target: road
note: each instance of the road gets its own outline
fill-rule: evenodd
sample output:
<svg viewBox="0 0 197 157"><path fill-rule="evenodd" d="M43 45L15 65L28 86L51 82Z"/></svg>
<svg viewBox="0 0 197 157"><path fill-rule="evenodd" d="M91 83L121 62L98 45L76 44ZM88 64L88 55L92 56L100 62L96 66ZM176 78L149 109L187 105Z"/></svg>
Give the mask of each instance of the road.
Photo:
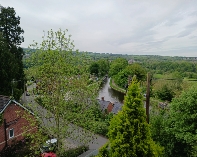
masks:
<svg viewBox="0 0 197 157"><path fill-rule="evenodd" d="M88 132L82 128L72 124L68 124L68 132L72 132L71 133L70 135L65 135L65 144L66 142L69 148L76 147L83 144L80 142L83 141L86 136L89 135L87 139L88 140L87 145L88 145L90 150L87 152L81 155L80 156L80 157L84 157L89 153L93 152L93 151L97 150L108 141L108 139L99 135L95 134L92 133L88 131ZM30 106L36 106L36 109L40 111L43 114L41 115L45 115L49 112L48 111L37 104L34 100L35 97L31 92L36 85L34 84L31 85L27 87L27 91L29 91L30 95L31 96L27 96L23 94L21 102L27 107L29 107L28 104L33 104ZM50 121L43 117L43 125L48 125L48 127L53 127L51 121L54 121L50 119ZM51 117L53 117L52 115L51 113ZM92 137L89 137L90 136ZM71 138L72 137L74 138Z"/></svg>

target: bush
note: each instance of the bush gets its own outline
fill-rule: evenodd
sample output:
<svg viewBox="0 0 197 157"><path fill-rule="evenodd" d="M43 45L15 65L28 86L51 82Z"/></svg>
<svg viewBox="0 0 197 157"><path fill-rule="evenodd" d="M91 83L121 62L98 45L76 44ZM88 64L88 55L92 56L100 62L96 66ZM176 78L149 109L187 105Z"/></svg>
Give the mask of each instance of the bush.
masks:
<svg viewBox="0 0 197 157"><path fill-rule="evenodd" d="M95 132L93 133L104 135L102 136L106 136L106 135L108 131L108 126L105 122L101 122L95 121L93 125L91 130Z"/></svg>
<svg viewBox="0 0 197 157"><path fill-rule="evenodd" d="M86 119L86 121L85 122L81 122L80 119L76 124L80 126L97 134L104 135L102 136L107 136L108 128L110 119L114 116L113 115L112 113L108 114L103 114L99 108L94 106L86 110L83 114L85 115Z"/></svg>
<svg viewBox="0 0 197 157"><path fill-rule="evenodd" d="M77 148L70 149L64 152L61 157L77 157L81 154L85 152L89 149L88 146L81 146Z"/></svg>
<svg viewBox="0 0 197 157"><path fill-rule="evenodd" d="M164 101L168 100L167 101L171 102L171 101L175 94L171 88L166 85L165 84L162 88L157 91L156 92L157 97L162 100Z"/></svg>
<svg viewBox="0 0 197 157"><path fill-rule="evenodd" d="M19 157L29 155L31 152L30 148L29 150L29 145L28 145L26 140L22 140L20 141L13 141L13 144L6 147L0 152L0 156L3 157Z"/></svg>

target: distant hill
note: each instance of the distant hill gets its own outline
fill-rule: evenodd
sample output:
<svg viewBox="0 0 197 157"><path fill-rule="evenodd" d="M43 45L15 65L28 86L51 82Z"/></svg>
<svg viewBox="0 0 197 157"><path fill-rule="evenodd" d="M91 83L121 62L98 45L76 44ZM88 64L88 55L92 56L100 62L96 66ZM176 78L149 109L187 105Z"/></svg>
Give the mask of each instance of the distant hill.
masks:
<svg viewBox="0 0 197 157"><path fill-rule="evenodd" d="M179 61L183 60L192 61L197 61L197 57L189 57L173 56L167 56L151 55L134 55L120 54L104 53L87 52L79 52L86 54L94 60L98 60L102 58L108 59L109 60L113 60L119 57L127 59L128 61L132 59L138 62L151 61ZM32 53L36 51L35 49L23 48L23 49L25 53L24 58L28 58Z"/></svg>

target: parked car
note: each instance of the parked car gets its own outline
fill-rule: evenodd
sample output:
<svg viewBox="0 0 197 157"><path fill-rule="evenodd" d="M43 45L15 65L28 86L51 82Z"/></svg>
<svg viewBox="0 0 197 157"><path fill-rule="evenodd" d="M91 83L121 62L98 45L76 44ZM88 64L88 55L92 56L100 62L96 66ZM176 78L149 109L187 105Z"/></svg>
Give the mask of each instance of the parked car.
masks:
<svg viewBox="0 0 197 157"><path fill-rule="evenodd" d="M55 151L57 146L57 139L55 138L51 139L50 139L45 142L40 148L41 154L40 156L43 157L56 157Z"/></svg>
<svg viewBox="0 0 197 157"><path fill-rule="evenodd" d="M57 155L55 153L51 152L47 153L43 153L42 152L41 157L57 157Z"/></svg>

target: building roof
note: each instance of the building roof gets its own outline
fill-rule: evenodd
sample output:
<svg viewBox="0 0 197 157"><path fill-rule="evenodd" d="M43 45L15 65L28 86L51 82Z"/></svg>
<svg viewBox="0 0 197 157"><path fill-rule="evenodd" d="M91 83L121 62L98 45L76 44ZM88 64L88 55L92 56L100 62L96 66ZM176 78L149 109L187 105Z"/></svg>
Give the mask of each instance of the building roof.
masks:
<svg viewBox="0 0 197 157"><path fill-rule="evenodd" d="M21 104L17 102L14 100L10 99L10 97L6 96L0 95L0 113L1 115L4 111L9 105L14 103L15 104L16 104L24 109L29 112L33 115L35 114Z"/></svg>
<svg viewBox="0 0 197 157"><path fill-rule="evenodd" d="M109 107L110 103L113 107L112 110L110 107L109 111L111 111L111 113L117 114L118 112L118 111L122 110L122 105L124 105L118 102L111 103L110 101L107 101L103 99L104 100L97 99L99 104L99 106L102 112L103 112Z"/></svg>
<svg viewBox="0 0 197 157"><path fill-rule="evenodd" d="M117 112L121 110L122 110L122 104L118 102L114 102L116 103L113 103L113 107L114 106L111 112L115 114L119 113Z"/></svg>
<svg viewBox="0 0 197 157"><path fill-rule="evenodd" d="M98 100L99 105L101 110L104 111L105 111L106 108L107 110L108 105L112 102L103 100Z"/></svg>
<svg viewBox="0 0 197 157"><path fill-rule="evenodd" d="M135 60L134 59L130 59L128 62L128 64L131 64L135 62Z"/></svg>

